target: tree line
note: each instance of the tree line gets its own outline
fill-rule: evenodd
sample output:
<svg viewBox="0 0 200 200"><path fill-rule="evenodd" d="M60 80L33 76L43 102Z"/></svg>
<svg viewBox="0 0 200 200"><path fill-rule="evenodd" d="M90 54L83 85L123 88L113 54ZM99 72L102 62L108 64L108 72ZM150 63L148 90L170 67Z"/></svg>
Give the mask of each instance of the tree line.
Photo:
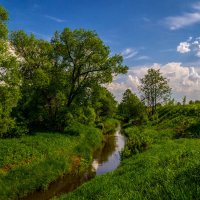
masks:
<svg viewBox="0 0 200 200"><path fill-rule="evenodd" d="M127 66L123 65L123 59L121 55L110 56L110 50L99 37L96 32L82 29L76 30L71 30L67 27L61 32L55 32L50 42L41 39L37 39L33 34L28 35L22 30L9 33L6 24L8 17L7 11L2 7L0 7L0 87L0 136L9 136L18 135L37 130L64 131L65 127L74 121L87 124L93 123L106 117L111 117L115 111L116 107L116 102L112 94L101 85L112 82L113 76L127 72Z"/></svg>
<svg viewBox="0 0 200 200"><path fill-rule="evenodd" d="M10 137L23 135L23 134L40 130L53 131L64 131L66 127L73 123L95 124L115 115L117 111L124 121L135 120L135 124L143 122L156 113L157 106L171 101L171 89L169 86L169 80L163 77L159 69L149 69L146 74L140 81L138 88L140 92L141 98L139 98L128 89L124 93L121 103L118 106L113 95L103 85L110 83L115 75L127 73L128 67L123 62L123 57L119 54L110 57L110 48L104 44L95 31L85 30L86 29L73 30L66 28L61 32L55 32L50 41L38 39L32 34L28 35L22 30L9 32L7 28L8 12L2 7L0 7L0 137ZM186 102L186 98L182 101Z"/></svg>

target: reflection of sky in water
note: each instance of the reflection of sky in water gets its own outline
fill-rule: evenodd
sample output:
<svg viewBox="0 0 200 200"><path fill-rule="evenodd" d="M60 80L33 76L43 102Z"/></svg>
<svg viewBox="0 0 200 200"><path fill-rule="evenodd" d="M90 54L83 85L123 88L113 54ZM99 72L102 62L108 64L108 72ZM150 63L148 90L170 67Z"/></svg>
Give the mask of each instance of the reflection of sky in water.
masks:
<svg viewBox="0 0 200 200"><path fill-rule="evenodd" d="M100 175L114 170L119 166L120 162L120 152L121 152L123 148L125 143L125 139L123 135L122 136L119 129L114 136L110 136L107 140L104 148L102 151L106 150L104 149L108 150L108 157L105 157L105 154L103 159L102 156L101 158L102 154L99 154L99 157L95 158L92 164L93 167L96 171L96 175Z"/></svg>

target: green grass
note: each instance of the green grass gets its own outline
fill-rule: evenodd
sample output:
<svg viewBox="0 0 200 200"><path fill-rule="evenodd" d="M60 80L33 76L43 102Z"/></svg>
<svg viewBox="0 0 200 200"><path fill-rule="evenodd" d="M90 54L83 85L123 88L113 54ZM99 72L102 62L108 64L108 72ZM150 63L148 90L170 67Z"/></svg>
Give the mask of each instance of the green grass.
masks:
<svg viewBox="0 0 200 200"><path fill-rule="evenodd" d="M49 183L55 180L60 176L73 170L71 168L78 168L79 170L84 170L90 163L92 159L92 152L101 145L102 135L98 129L91 127L80 125L77 127L72 127L66 134L52 133L38 133L32 136L26 136L16 139L0 139L0 144L0 199L4 200L22 197L37 189L44 189L48 187ZM75 136L70 135L69 131L75 129L79 134Z"/></svg>
<svg viewBox="0 0 200 200"><path fill-rule="evenodd" d="M199 132L200 105L188 105L186 106L171 106L161 108L158 112L158 119L145 126L135 127L129 127L124 131L128 139L124 153L125 155L119 168L115 171L95 178L82 186L73 192L58 198L61 200L87 200L109 200L118 199L122 200L134 199L138 200L165 199L170 200L195 199L199 199L200 195L200 147ZM177 134L180 128L182 132ZM129 150L129 154L125 152ZM186 127L184 122L187 122ZM144 148L144 143L147 148Z"/></svg>

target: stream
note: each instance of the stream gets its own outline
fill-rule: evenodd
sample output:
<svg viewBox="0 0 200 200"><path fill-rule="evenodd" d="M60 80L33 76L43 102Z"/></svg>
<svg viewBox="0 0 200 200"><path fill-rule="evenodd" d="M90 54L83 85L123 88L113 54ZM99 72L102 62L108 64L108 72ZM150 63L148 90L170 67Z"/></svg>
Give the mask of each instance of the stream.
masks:
<svg viewBox="0 0 200 200"><path fill-rule="evenodd" d="M94 153L93 156L93 160L92 164L89 169L84 172L85 173L73 174L68 174L62 177L61 177L54 182L50 184L47 190L43 191L36 191L33 193L22 199L25 200L48 200L54 197L54 196L58 196L64 193L68 193L74 190L84 183L88 181L96 176L104 174L108 172L114 171L119 165L121 160L121 156L120 154L124 147L125 143L125 137L121 134L121 130L119 127L114 134L106 135L104 137L104 142L101 148L97 149Z"/></svg>

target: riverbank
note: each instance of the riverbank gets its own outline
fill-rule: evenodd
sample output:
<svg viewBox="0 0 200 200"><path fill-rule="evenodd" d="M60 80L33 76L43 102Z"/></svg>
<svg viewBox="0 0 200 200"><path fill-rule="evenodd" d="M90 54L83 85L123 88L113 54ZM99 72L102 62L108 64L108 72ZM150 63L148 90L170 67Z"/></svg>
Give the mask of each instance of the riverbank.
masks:
<svg viewBox="0 0 200 200"><path fill-rule="evenodd" d="M97 176L113 171L120 165L121 159L121 151L123 150L125 143L125 137L121 134L121 130L119 126L115 132L115 133L111 134L107 134L103 136L103 143L93 154L93 161L89 167L82 172L81 172L74 174L70 173L61 177L54 182L50 184L47 190L37 191L29 195L22 200L48 200L52 198L52 197L59 196L65 193L68 193L73 191L79 187L84 183L90 180L96 176Z"/></svg>
<svg viewBox="0 0 200 200"><path fill-rule="evenodd" d="M199 148L200 144L200 105L188 105L186 106L168 106L160 108L157 117L147 125L143 126L137 126L129 125L125 129L125 133L128 138L125 149L123 153L123 160L119 168L115 171L95 178L68 195L63 196L57 199L64 200L73 200L77 199L81 200L106 199L121 199L125 200L134 199L178 199L198 199L200 195L200 152Z"/></svg>
<svg viewBox="0 0 200 200"><path fill-rule="evenodd" d="M42 190L47 188L51 182L64 175L70 172L77 173L85 170L91 163L94 150L101 146L102 140L102 134L100 130L93 127L79 125L74 128L70 129L71 133L62 134L58 133L37 133L31 136L25 136L21 138L7 139L0 139L0 186L0 199L4 200L7 199L16 199L21 198L36 190Z"/></svg>

